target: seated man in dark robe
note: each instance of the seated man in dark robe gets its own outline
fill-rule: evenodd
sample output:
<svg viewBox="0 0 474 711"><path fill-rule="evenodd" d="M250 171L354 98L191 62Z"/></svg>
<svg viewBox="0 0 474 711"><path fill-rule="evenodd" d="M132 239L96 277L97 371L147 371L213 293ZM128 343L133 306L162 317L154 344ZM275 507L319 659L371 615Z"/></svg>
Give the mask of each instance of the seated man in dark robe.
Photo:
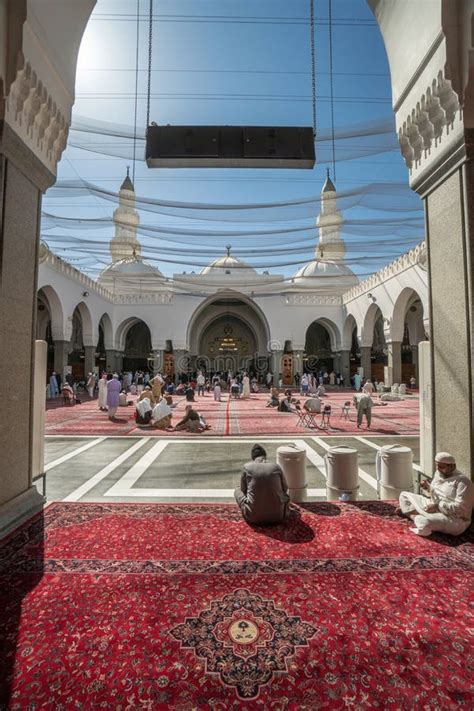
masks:
<svg viewBox="0 0 474 711"><path fill-rule="evenodd" d="M245 465L241 478L240 488L236 489L234 493L237 502L241 510L243 518L249 523L259 525L268 525L281 523L287 518L289 502L288 487L281 467L277 463L266 462L266 450L256 443L251 450L252 460Z"/></svg>

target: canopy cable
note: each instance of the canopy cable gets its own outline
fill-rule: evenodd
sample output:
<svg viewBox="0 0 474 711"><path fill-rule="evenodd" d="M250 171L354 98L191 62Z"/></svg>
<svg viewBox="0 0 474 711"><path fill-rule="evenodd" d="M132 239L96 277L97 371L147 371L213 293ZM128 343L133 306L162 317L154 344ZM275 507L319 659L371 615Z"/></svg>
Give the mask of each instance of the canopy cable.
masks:
<svg viewBox="0 0 474 711"><path fill-rule="evenodd" d="M335 142L334 111L333 79L333 53L332 30L332 0L328 0L328 20L329 42L329 64L330 86L330 96L331 118L332 155L333 171L333 176L335 182L336 180L336 165Z"/></svg>
<svg viewBox="0 0 474 711"><path fill-rule="evenodd" d="M152 52L153 18L153 0L149 0L149 22L148 45L148 69L147 92L147 104L146 123L147 131L150 124L150 110L151 88L152 60Z"/></svg>
<svg viewBox="0 0 474 711"><path fill-rule="evenodd" d="M316 108L316 62L315 39L315 29L314 6L314 0L310 0L310 35L311 57L312 92L312 120L314 141L316 142L317 129Z"/></svg>
<svg viewBox="0 0 474 711"><path fill-rule="evenodd" d="M138 97L138 88L139 66L139 38L140 16L140 0L137 0L136 34L136 46L135 69L135 88L134 111L134 123L133 146L132 178L132 181L135 185L136 148L137 144L137 119Z"/></svg>

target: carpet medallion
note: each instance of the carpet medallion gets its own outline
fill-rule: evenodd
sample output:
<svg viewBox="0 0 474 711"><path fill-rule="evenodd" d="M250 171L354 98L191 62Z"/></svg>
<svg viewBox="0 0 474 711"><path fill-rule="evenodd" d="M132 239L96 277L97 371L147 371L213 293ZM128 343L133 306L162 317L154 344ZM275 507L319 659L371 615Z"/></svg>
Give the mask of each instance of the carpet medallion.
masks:
<svg viewBox="0 0 474 711"><path fill-rule="evenodd" d="M454 709L473 706L472 587L474 539L471 532L456 539L441 536L425 539L412 535L408 522L396 517L391 503L373 502L338 504L326 502L293 507L287 526L248 527L231 504L54 504L0 544L0 634L4 676L0 704L9 709L181 709L361 709Z"/></svg>

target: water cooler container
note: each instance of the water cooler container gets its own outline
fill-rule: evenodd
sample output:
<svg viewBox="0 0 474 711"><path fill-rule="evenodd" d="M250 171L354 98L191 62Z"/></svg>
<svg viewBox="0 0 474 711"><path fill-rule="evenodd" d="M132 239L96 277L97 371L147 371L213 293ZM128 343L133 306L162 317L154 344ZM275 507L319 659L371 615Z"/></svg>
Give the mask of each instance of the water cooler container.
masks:
<svg viewBox="0 0 474 711"><path fill-rule="evenodd" d="M351 447L341 445L330 448L325 456L325 460L327 480L327 499L334 501L340 500L345 501L356 501L358 497L359 486L358 475L358 457L357 450Z"/></svg>
<svg viewBox="0 0 474 711"><path fill-rule="evenodd" d="M288 492L291 501L297 503L305 501L307 496L306 467L306 454L304 450L296 446L290 445L284 445L277 448L277 462L283 470L288 487Z"/></svg>
<svg viewBox="0 0 474 711"><path fill-rule="evenodd" d="M413 454L411 449L405 446L397 445L385 445L377 452L376 463L377 485L377 490L379 498L383 500L388 499L398 499L401 491L413 491Z"/></svg>

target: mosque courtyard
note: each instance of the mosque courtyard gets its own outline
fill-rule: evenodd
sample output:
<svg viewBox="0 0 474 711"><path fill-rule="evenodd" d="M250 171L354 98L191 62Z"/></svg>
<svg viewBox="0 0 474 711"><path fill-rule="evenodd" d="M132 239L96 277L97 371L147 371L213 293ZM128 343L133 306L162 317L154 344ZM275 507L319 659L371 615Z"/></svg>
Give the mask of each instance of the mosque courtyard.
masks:
<svg viewBox="0 0 474 711"><path fill-rule="evenodd" d="M268 393L253 394L248 400L230 398L226 392L220 402L215 402L211 394L198 398L195 407L212 427L203 434L164 431L138 427L134 420L135 406L120 408L117 416L120 422L110 422L106 414L98 411L96 399L89 400L85 395L82 405L69 406L50 400L46 419L45 465L48 500L85 501L233 501L233 490L238 486L243 465L249 459L251 446L257 442L266 448L269 458L275 462L278 446L291 443L306 451L308 500L326 500L324 455L332 446L343 445L357 448L359 461L359 499L377 499L375 464L376 453L383 445L398 444L409 446L413 450L414 471L419 470L418 396L409 394L403 401L374 405L370 431L364 419L361 429L357 428L355 410L351 403L347 417L342 410L343 404L352 400L352 391L332 389L323 400L333 408L329 425L322 423L320 414L315 419L316 428L301 426L298 413L280 413L266 406ZM175 423L184 415L185 397L177 397L173 416Z"/></svg>

